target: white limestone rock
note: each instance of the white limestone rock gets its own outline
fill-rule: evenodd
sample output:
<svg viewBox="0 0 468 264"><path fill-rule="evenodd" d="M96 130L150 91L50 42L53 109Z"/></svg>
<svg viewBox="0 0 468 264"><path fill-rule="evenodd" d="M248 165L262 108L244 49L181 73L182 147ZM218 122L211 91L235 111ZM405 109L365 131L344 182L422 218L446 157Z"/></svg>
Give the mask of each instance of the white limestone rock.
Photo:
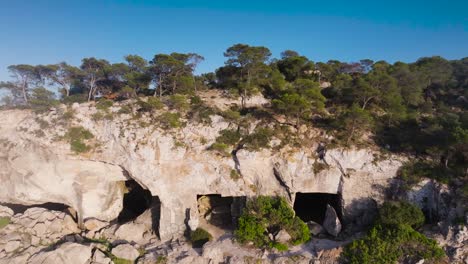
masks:
<svg viewBox="0 0 468 264"><path fill-rule="evenodd" d="M69 242L62 244L54 250L50 251L45 251L39 252L31 257L28 261L28 263L55 264L59 263L76 264L87 264L92 256L92 248L88 246L75 243Z"/></svg>
<svg viewBox="0 0 468 264"><path fill-rule="evenodd" d="M326 231L331 235L336 237L341 231L342 226L337 214L334 208L331 206L327 204L327 207L324 221L323 226Z"/></svg>
<svg viewBox="0 0 468 264"><path fill-rule="evenodd" d="M134 261L139 257L139 253L137 249L135 249L132 245L128 244L122 244L117 246L112 249L112 254L119 258L125 259L127 260Z"/></svg>

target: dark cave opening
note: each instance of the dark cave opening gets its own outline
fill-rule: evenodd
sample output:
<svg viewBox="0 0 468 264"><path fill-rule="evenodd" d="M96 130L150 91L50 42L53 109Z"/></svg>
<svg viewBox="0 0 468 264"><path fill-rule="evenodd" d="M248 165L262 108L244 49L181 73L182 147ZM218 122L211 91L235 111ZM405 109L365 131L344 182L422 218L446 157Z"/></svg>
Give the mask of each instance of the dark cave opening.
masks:
<svg viewBox="0 0 468 264"><path fill-rule="evenodd" d="M319 224L323 224L325 217L326 209L328 204L334 208L337 213L339 219L342 221L342 211L341 198L339 194L321 193L297 193L294 203L294 210L299 218L305 222L313 221Z"/></svg>
<svg viewBox="0 0 468 264"><path fill-rule="evenodd" d="M158 202L160 199L154 199L150 191L145 189L134 180L129 180L124 183L128 191L124 194L123 201L123 206L122 210L119 215L117 220L121 224L134 220L139 216L149 209L153 207L153 202ZM152 201L157 200L158 201Z"/></svg>
<svg viewBox="0 0 468 264"><path fill-rule="evenodd" d="M226 197L216 194L209 194L207 195L197 195L198 207L199 214L201 219L206 221L207 223L222 229L233 229L237 225L237 221L241 214L242 210L245 205L246 197L234 197L230 196Z"/></svg>

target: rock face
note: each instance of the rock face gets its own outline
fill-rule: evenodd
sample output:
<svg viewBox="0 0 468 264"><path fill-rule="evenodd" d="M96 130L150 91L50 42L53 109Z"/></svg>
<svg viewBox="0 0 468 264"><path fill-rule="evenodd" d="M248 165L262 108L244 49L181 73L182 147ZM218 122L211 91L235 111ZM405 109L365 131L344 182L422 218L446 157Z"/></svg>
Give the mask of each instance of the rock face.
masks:
<svg viewBox="0 0 468 264"><path fill-rule="evenodd" d="M326 231L331 235L336 237L341 231L342 226L337 214L334 208L331 206L327 204L327 207L324 221L323 226Z"/></svg>
<svg viewBox="0 0 468 264"><path fill-rule="evenodd" d="M44 252L40 252L32 256L28 261L28 263L57 264L58 263L81 264L86 264L91 257L91 247L75 243L68 242L61 245L53 251Z"/></svg>
<svg viewBox="0 0 468 264"><path fill-rule="evenodd" d="M31 208L26 210L23 214L17 214L11 217L10 222L6 227L0 229L0 256L3 252L5 258L17 254L14 252L20 252L29 248L36 248L55 243L64 237L71 234L77 233L80 231L74 220L68 215L62 212L52 211L42 208Z"/></svg>
<svg viewBox="0 0 468 264"><path fill-rule="evenodd" d="M275 236L275 241L281 243L285 244L288 243L291 238L291 237L288 232L284 230L280 230Z"/></svg>
<svg viewBox="0 0 468 264"><path fill-rule="evenodd" d="M162 240L168 240L184 233L188 222L192 228L196 227L199 216L196 195L217 194L224 196L241 197L258 195L280 195L291 198L290 203L294 203L294 194L298 192L309 193L318 192L322 193L341 194L344 221L351 220L366 209L361 202L371 198L380 203L384 194L382 190L395 175L401 164L401 159L391 155L382 160L376 160L377 152L366 149L356 150L330 149L321 157L329 166L318 173L313 167L318 159L315 150L319 144L310 139L310 146L299 148L287 147L278 151L267 149L256 152L241 149L237 153L237 160L207 150L222 130L231 125L220 116L211 116L211 125L198 124L188 121L184 128L168 131L163 130L144 113L140 120L134 120L129 114L118 114L119 106L115 106L110 109L114 116L113 120L94 121L90 118L97 111L92 104L73 105L74 118L67 123L62 120L63 107L39 116L27 111L16 110L0 111L0 182L0 202L17 203L30 205L48 202L62 203L74 208L82 220L93 218L105 221L115 220L122 208L122 201L124 194L123 181L131 178L161 200L158 232ZM72 153L68 142L60 139L70 126L82 126L94 135L93 144L97 146L87 153L78 155ZM241 177L236 180L229 175L237 168ZM40 137L35 135L36 130L42 130L45 135ZM42 129L40 124L45 122L50 125ZM141 122L148 122L149 126L141 126ZM319 132L310 130L312 136Z"/></svg>
<svg viewBox="0 0 468 264"><path fill-rule="evenodd" d="M119 258L127 260L133 261L137 259L139 255L139 252L132 246L128 244L121 244L112 249L112 254Z"/></svg>
<svg viewBox="0 0 468 264"><path fill-rule="evenodd" d="M306 223L308 225L310 232L312 236L316 236L320 234L324 233L324 229L323 226L313 221L310 221Z"/></svg>

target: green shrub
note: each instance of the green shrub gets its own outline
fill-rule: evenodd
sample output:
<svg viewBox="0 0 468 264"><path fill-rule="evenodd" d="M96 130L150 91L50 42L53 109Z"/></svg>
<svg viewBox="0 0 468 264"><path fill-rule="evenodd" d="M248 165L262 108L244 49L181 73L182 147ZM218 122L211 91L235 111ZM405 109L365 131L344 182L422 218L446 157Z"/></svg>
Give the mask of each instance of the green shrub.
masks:
<svg viewBox="0 0 468 264"><path fill-rule="evenodd" d="M168 261L166 256L165 256L159 255L161 256L158 256L156 260L156 264L164 264L168 262L166 261Z"/></svg>
<svg viewBox="0 0 468 264"><path fill-rule="evenodd" d="M390 201L383 204L379 211L379 217L378 219L379 223L386 225L401 225L401 224L410 226L414 228L419 228L424 224L425 218L423 212L416 206L410 203L402 201Z"/></svg>
<svg viewBox="0 0 468 264"><path fill-rule="evenodd" d="M87 95L85 94L81 94L75 94L68 96L63 97L62 102L66 104L72 104L76 102L77 103L83 103L87 102Z"/></svg>
<svg viewBox="0 0 468 264"><path fill-rule="evenodd" d="M40 88L34 88L32 91L30 98L30 103L32 108L39 112L46 111L50 108L59 105L59 101L55 99L55 94L47 89L42 87L38 87Z"/></svg>
<svg viewBox="0 0 468 264"><path fill-rule="evenodd" d="M228 153L229 146L223 143L218 143L216 142L212 144L208 149L209 150L215 151L219 154L226 157L230 156L229 151Z"/></svg>
<svg viewBox="0 0 468 264"><path fill-rule="evenodd" d="M244 145L245 148L251 150L255 151L260 150L260 149L269 147L269 142L270 142L273 135L273 131L271 129L263 127L257 127L254 132L244 137L243 141Z"/></svg>
<svg viewBox="0 0 468 264"><path fill-rule="evenodd" d="M413 186L419 182L424 178L431 178L443 183L448 183L451 176L451 171L444 166L439 163L427 161L411 161L404 164L399 168L398 175L405 183L405 188L409 189Z"/></svg>
<svg viewBox="0 0 468 264"><path fill-rule="evenodd" d="M202 97L200 97L197 95L193 96L190 99L190 104L193 106L199 106L203 104L203 102L201 98Z"/></svg>
<svg viewBox="0 0 468 264"><path fill-rule="evenodd" d="M248 201L247 205L238 221L238 227L235 232L235 236L240 243L253 242L255 246L264 248L267 247L269 248L274 247L276 242L270 239L269 234L283 230L289 233L291 237L290 243L295 244L300 244L310 240L310 233L306 224L296 216L293 210L282 197L277 197L259 196Z"/></svg>
<svg viewBox="0 0 468 264"><path fill-rule="evenodd" d="M170 96L168 102L170 107L179 111L184 111L188 110L190 106L188 102L187 101L187 97L184 95L179 94L175 94Z"/></svg>
<svg viewBox="0 0 468 264"><path fill-rule="evenodd" d="M232 122L237 122L241 119L241 115L239 111L236 111L229 109L221 113L221 116L227 120L227 121Z"/></svg>
<svg viewBox="0 0 468 264"><path fill-rule="evenodd" d="M140 108L141 111L146 112L150 112L155 110L159 110L163 108L164 106L164 105L160 100L159 98L155 97L148 97L147 101L146 102L142 100L138 99L137 104Z"/></svg>
<svg viewBox="0 0 468 264"><path fill-rule="evenodd" d="M109 108L113 106L113 101L106 99L101 99L103 100L99 100L96 104L96 109L101 110L106 112L110 109Z"/></svg>
<svg viewBox="0 0 468 264"><path fill-rule="evenodd" d="M272 247L277 249L279 251L284 251L288 250L288 246L284 244L280 243L273 243L273 246Z"/></svg>
<svg viewBox="0 0 468 264"><path fill-rule="evenodd" d="M197 106L193 108L190 114L190 118L196 122L209 125L212 123L211 116L216 114L215 110L212 108L207 106L201 105L197 105Z"/></svg>
<svg viewBox="0 0 468 264"><path fill-rule="evenodd" d="M46 129L50 127L50 126L49 122L38 117L38 118L35 119L35 121L40 125L38 126L42 129Z"/></svg>
<svg viewBox="0 0 468 264"><path fill-rule="evenodd" d="M1 229L7 226L10 222L10 218L8 217L0 217L0 229Z"/></svg>
<svg viewBox="0 0 468 264"><path fill-rule="evenodd" d="M93 138L94 136L90 131L80 126L76 127L71 127L65 135L64 137L70 144L71 150L75 152L76 153L82 153L90 150L91 148L83 142L86 140Z"/></svg>
<svg viewBox="0 0 468 264"><path fill-rule="evenodd" d="M132 114L132 110L130 106L124 105L125 106L120 106L122 107L118 110L118 114Z"/></svg>
<svg viewBox="0 0 468 264"><path fill-rule="evenodd" d="M313 165L313 168L314 174L317 174L324 170L325 170L329 168L329 165L323 162L321 162L315 161Z"/></svg>
<svg viewBox="0 0 468 264"><path fill-rule="evenodd" d="M75 115L75 111L73 109L69 109L65 111L62 115L62 119L66 121L69 121L73 119Z"/></svg>
<svg viewBox="0 0 468 264"><path fill-rule="evenodd" d="M445 255L444 251L439 247L435 241L414 230L411 226L420 226L424 221L424 217L421 211L416 207L405 202L386 202L379 211L379 216L377 221L365 237L354 241L345 247L341 257L344 263L363 264L380 263L384 264L403 263L414 263L419 260L423 259L428 262L441 260Z"/></svg>
<svg viewBox="0 0 468 264"><path fill-rule="evenodd" d="M425 259L426 261L441 260L445 255L444 251L439 247L435 241L427 238L407 225L394 225L386 226L378 224L369 231L366 237L354 241L345 247L342 255L344 263L367 264L380 263L384 264L403 263L413 263L421 259Z"/></svg>
<svg viewBox="0 0 468 264"><path fill-rule="evenodd" d="M167 129L172 128L178 128L182 126L182 122L180 120L181 116L180 113L175 113L165 112L159 117L159 121L161 122L162 127Z"/></svg>
<svg viewBox="0 0 468 264"><path fill-rule="evenodd" d="M207 231L201 228L197 228L195 231L191 232L190 237L191 242L193 246L197 248L201 247L206 243L211 240L212 240L212 238L211 234Z"/></svg>
<svg viewBox="0 0 468 264"><path fill-rule="evenodd" d="M240 179L241 177L241 176L238 172L237 170L233 169L232 169L230 173L231 180L232 179L236 181Z"/></svg>
<svg viewBox="0 0 468 264"><path fill-rule="evenodd" d="M216 138L216 142L222 144L234 146L235 145L240 141L241 137L239 130L231 129L225 129L218 132L221 134Z"/></svg>

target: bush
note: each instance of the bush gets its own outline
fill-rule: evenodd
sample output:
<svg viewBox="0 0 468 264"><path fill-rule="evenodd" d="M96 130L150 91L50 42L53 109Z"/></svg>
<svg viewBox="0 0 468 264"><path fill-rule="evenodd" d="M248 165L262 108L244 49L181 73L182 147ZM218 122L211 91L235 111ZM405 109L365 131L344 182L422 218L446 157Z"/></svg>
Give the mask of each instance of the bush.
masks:
<svg viewBox="0 0 468 264"><path fill-rule="evenodd" d="M80 126L78 127L71 127L65 135L64 137L70 144L71 150L75 152L76 153L82 153L90 150L90 147L84 143L84 140L86 140L90 139L94 137L92 133L88 130Z"/></svg>
<svg viewBox="0 0 468 264"><path fill-rule="evenodd" d="M239 131L238 130L230 129L224 129L219 132L220 135L216 138L216 142L222 144L233 146L237 144L240 140L241 139L241 135Z"/></svg>
<svg viewBox="0 0 468 264"><path fill-rule="evenodd" d="M110 109L109 108L113 106L113 101L106 99L101 99L103 100L99 100L96 104L96 109L101 110L106 112Z"/></svg>
<svg viewBox="0 0 468 264"><path fill-rule="evenodd" d="M230 176L230 178L236 181L240 179L241 177L241 176L238 172L237 170L233 169L231 169Z"/></svg>
<svg viewBox="0 0 468 264"><path fill-rule="evenodd" d="M370 230L366 237L354 241L345 247L342 257L345 263L367 264L380 263L384 264L403 263L414 263L422 258L427 261L438 260L442 259L445 255L444 251L439 247L435 241L427 238L407 225L396 225L386 226L378 224Z"/></svg>
<svg viewBox="0 0 468 264"><path fill-rule="evenodd" d="M251 150L255 151L259 150L263 148L269 147L269 142L270 142L273 135L273 131L271 129L263 127L257 127L254 132L244 137L243 141L245 145L245 148Z"/></svg>
<svg viewBox="0 0 468 264"><path fill-rule="evenodd" d="M74 94L69 96L63 97L62 102L66 104L72 104L76 102L77 103L83 103L87 102L87 95L85 94L81 94L82 93L78 94Z"/></svg>
<svg viewBox="0 0 468 264"><path fill-rule="evenodd" d="M32 95L31 93L30 101L31 107L37 111L45 111L52 107L58 106L59 102L55 97L55 94L45 88L41 87L32 90Z"/></svg>
<svg viewBox="0 0 468 264"><path fill-rule="evenodd" d="M270 239L269 234L279 232L281 229L287 231L291 237L290 243L295 244L300 244L310 240L310 233L308 227L302 220L295 216L294 211L282 197L275 197L259 196L249 201L238 222L238 227L234 234L240 243L253 242L255 246L259 247L268 248L274 247L278 244ZM279 246L280 249L285 247Z"/></svg>
<svg viewBox="0 0 468 264"><path fill-rule="evenodd" d="M0 217L0 229L1 229L7 226L10 222L10 218L8 217Z"/></svg>
<svg viewBox="0 0 468 264"><path fill-rule="evenodd" d="M375 224L364 238L354 241L346 246L341 256L344 263L368 264L375 263L389 264L398 263L414 263L421 259L428 261L437 261L442 259L445 255L444 251L439 247L435 241L428 238L413 229L412 226L420 226L424 221L424 217L421 211L417 207L405 202L388 202L383 205L379 212L379 217Z"/></svg>
<svg viewBox="0 0 468 264"><path fill-rule="evenodd" d="M411 161L404 164L399 168L398 175L405 183L405 189L409 189L416 184L420 182L423 178L427 178L434 179L440 182L444 183L448 183L452 173L445 167L439 163L432 162L428 161Z"/></svg>
<svg viewBox="0 0 468 264"><path fill-rule="evenodd" d="M142 100L138 99L137 103L140 107L140 111L146 112L150 112L154 110L159 110L163 108L164 106L164 105L160 100L159 98L155 97L148 97L147 101L146 102Z"/></svg>
<svg viewBox="0 0 468 264"><path fill-rule="evenodd" d="M178 128L182 126L182 122L180 120L181 116L180 113L175 113L165 112L159 117L159 121L160 121L163 128L167 129L174 128Z"/></svg>
<svg viewBox="0 0 468 264"><path fill-rule="evenodd" d="M118 114L132 114L132 110L130 106L125 105L123 106L118 110Z"/></svg>
<svg viewBox="0 0 468 264"><path fill-rule="evenodd" d="M379 211L379 217L378 219L379 223L386 225L406 225L410 226L414 228L419 228L424 224L425 218L423 212L419 208L412 204L407 202L401 201L399 202L393 201L389 202L385 202Z"/></svg>
<svg viewBox="0 0 468 264"><path fill-rule="evenodd" d="M236 111L229 109L221 113L221 116L227 120L227 121L232 122L237 122L241 119L241 115L239 111Z"/></svg>
<svg viewBox="0 0 468 264"><path fill-rule="evenodd" d="M179 111L184 111L188 110L190 106L188 102L187 101L187 97L184 95L179 94L175 94L170 96L168 102L170 107Z"/></svg>
<svg viewBox="0 0 468 264"><path fill-rule="evenodd" d="M230 155L228 151L229 147L229 146L223 143L219 143L215 142L207 149L209 150L216 151L221 155L227 157Z"/></svg>
<svg viewBox="0 0 468 264"><path fill-rule="evenodd" d="M197 228L195 231L191 232L190 237L191 242L193 246L194 247L198 248L203 246L206 243L211 240L212 240L212 238L211 234L207 231L201 228Z"/></svg>

